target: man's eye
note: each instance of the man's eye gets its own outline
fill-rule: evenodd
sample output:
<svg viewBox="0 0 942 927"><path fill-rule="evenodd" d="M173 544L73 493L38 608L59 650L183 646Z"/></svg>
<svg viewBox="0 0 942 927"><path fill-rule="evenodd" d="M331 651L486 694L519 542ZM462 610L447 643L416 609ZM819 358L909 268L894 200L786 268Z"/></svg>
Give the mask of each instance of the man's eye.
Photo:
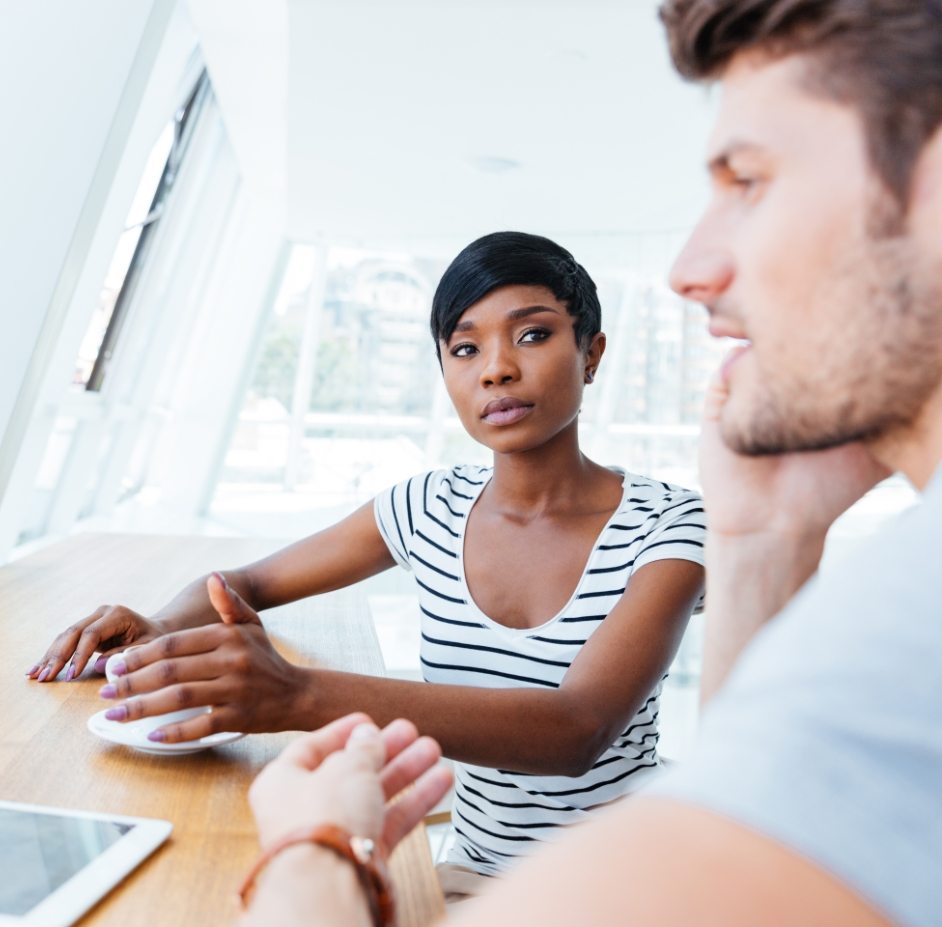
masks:
<svg viewBox="0 0 942 927"><path fill-rule="evenodd" d="M462 343L453 347L450 352L453 357L462 357L471 356L476 350L474 345L467 343Z"/></svg>
<svg viewBox="0 0 942 927"><path fill-rule="evenodd" d="M734 175L731 179L731 185L742 195L747 196L754 195L760 188L763 182L761 178L745 175Z"/></svg>
<svg viewBox="0 0 942 927"><path fill-rule="evenodd" d="M544 328L533 328L525 331L521 336L518 343L530 343L543 341L551 335L550 331Z"/></svg>

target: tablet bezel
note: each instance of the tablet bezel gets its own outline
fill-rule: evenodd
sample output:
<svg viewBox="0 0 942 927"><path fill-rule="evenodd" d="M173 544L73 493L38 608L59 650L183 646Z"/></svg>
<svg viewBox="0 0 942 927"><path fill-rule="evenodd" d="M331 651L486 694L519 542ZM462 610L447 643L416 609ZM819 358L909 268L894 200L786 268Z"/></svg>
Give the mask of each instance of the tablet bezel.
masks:
<svg viewBox="0 0 942 927"><path fill-rule="evenodd" d="M105 896L165 841L172 831L172 824L165 820L135 817L104 812L91 812L11 801L0 800L0 808L31 813L132 825L131 829L41 901L24 915L13 915L0 912L0 925L17 925L21 927L69 927Z"/></svg>

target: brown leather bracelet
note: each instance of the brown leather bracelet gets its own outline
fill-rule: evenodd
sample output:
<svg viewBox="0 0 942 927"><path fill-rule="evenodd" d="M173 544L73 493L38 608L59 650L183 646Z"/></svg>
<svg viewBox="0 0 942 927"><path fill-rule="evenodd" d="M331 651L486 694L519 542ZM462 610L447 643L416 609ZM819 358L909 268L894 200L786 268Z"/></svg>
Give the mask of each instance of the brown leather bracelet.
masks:
<svg viewBox="0 0 942 927"><path fill-rule="evenodd" d="M259 874L278 853L289 847L304 843L312 843L326 848L352 863L367 899L374 927L390 927L394 922L395 908L391 885L385 859L386 855L380 843L367 838L354 837L343 828L333 824L322 824L290 832L274 843L259 856L240 887L239 895L243 909L247 908L249 898Z"/></svg>

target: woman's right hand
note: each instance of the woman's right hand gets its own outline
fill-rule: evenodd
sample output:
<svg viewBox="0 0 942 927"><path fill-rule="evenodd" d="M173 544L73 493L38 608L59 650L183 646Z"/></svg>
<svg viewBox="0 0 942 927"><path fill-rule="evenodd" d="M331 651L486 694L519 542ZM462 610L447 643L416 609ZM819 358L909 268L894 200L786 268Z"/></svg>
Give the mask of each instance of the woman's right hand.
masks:
<svg viewBox="0 0 942 927"><path fill-rule="evenodd" d="M57 636L40 661L30 668L26 675L40 682L54 681L69 660L66 682L80 675L95 652L100 652L100 657L94 662L94 671L103 675L106 659L112 654L133 645L143 644L168 632L157 620L149 619L121 605L111 606L102 606L86 618L72 625Z"/></svg>

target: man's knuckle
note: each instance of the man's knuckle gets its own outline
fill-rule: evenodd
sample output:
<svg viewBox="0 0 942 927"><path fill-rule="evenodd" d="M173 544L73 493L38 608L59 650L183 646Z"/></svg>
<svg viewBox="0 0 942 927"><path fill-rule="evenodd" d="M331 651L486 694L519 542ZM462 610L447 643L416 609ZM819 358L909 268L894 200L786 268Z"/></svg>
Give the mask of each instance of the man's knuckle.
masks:
<svg viewBox="0 0 942 927"><path fill-rule="evenodd" d="M163 656L168 657L173 656L176 652L177 646L177 642L173 634L169 635L166 635L160 638L160 649Z"/></svg>

